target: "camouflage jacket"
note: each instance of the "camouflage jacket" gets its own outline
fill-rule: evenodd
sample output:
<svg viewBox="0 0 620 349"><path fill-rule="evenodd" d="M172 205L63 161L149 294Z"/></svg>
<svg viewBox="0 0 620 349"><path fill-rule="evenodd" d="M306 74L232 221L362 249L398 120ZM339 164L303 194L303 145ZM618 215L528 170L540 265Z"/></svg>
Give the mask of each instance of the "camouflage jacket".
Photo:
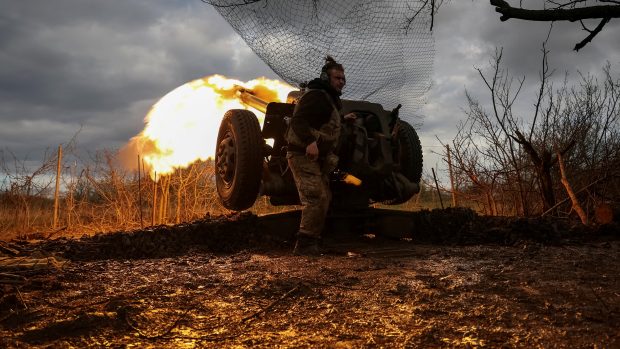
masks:
<svg viewBox="0 0 620 349"><path fill-rule="evenodd" d="M320 156L324 156L335 151L338 144L340 133L340 123L341 119L338 107L336 103L340 104L339 98L335 102L333 98L327 91L321 89L309 89L301 97L295 107L294 113L286 135L289 151L296 152L305 153L306 146L316 140L319 148Z"/></svg>

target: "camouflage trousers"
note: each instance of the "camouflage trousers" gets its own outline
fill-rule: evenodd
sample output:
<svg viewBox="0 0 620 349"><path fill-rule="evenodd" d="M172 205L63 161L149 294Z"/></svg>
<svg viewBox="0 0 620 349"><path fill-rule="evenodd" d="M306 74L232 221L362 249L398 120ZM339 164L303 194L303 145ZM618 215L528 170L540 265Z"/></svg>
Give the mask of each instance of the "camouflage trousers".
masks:
<svg viewBox="0 0 620 349"><path fill-rule="evenodd" d="M328 175L323 173L320 162L310 160L304 154L288 152L287 157L289 166L292 172L299 195L302 207L301 222L300 221L299 233L313 237L320 238L324 225L331 198L331 193L329 189L329 179Z"/></svg>

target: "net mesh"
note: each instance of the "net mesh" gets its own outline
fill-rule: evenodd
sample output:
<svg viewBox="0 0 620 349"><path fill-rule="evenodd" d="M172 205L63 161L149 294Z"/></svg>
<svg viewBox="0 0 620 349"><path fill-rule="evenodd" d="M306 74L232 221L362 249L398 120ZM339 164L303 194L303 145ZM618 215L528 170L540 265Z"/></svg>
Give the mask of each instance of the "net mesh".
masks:
<svg viewBox="0 0 620 349"><path fill-rule="evenodd" d="M345 67L347 85L343 93L343 98L365 100L380 103L388 110L402 103L401 118L417 124L420 120L416 112L425 101L425 94L430 87L434 55L434 42L430 29L430 6L422 6L429 1L396 0L208 0L210 4L230 23L254 52L284 80L295 86L319 76L326 55L330 55Z"/></svg>

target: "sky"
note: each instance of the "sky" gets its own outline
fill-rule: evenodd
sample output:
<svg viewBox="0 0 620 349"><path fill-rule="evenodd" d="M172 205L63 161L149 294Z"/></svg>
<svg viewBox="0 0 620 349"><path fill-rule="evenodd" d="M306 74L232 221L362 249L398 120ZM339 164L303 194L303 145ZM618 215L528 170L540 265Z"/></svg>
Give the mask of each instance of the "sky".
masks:
<svg viewBox="0 0 620 349"><path fill-rule="evenodd" d="M209 5L197 0L69 0L39 1L0 0L0 150L12 153L18 158L38 161L45 151L67 142L77 133L78 149L88 152L104 149L119 149L144 128L144 117L152 104L169 91L191 80L214 74L219 74L245 81L261 76L278 78L247 46L224 19ZM541 62L540 49L549 29L549 24L511 20L500 23L499 16L486 0L454 0L445 3L436 16L433 32L436 44L433 80L426 104L419 110L424 118L418 132L424 149L425 169L444 166L434 152L441 151L439 140L449 142L455 134L457 123L465 117L463 109L467 107L465 89L484 103L488 102L488 94L474 67L485 68L497 47L503 48L505 66L513 75L527 78L517 109L526 119L533 103ZM571 79L578 79L578 72L598 74L605 63L609 61L614 72L620 71L620 42L617 38L620 27L620 20L614 18L594 40L579 52L572 51L573 46L588 34L576 23L554 23L548 46L550 66L556 70L555 78L562 80L566 71ZM593 28L595 21L587 23Z"/></svg>

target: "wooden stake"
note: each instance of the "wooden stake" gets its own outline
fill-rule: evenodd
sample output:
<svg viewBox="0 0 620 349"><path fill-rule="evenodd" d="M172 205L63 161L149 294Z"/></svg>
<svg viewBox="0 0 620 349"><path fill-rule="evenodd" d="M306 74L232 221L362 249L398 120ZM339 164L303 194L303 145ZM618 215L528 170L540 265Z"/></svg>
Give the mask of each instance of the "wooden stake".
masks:
<svg viewBox="0 0 620 349"><path fill-rule="evenodd" d="M456 192L454 176L453 173L453 169L451 161L451 153L449 145L448 144L446 145L447 151L448 163L450 180L451 184L452 200L452 206L455 207L457 206L457 196Z"/></svg>
<svg viewBox="0 0 620 349"><path fill-rule="evenodd" d="M179 224L181 220L181 198L183 186L182 181L182 172L181 168L178 169L179 177L179 183L177 193L176 217L176 224Z"/></svg>
<svg viewBox="0 0 620 349"><path fill-rule="evenodd" d="M61 174L62 152L62 145L59 145L58 149L57 166L56 184L55 188L54 205L53 229L56 229L58 225L58 220L59 200L59 196L60 178Z"/></svg>
<svg viewBox="0 0 620 349"><path fill-rule="evenodd" d="M141 183L141 161L139 153L138 155L138 181L139 189L138 187L139 192L139 196L138 205L140 219L141 227L142 229L144 226L143 215L142 204Z"/></svg>
<svg viewBox="0 0 620 349"><path fill-rule="evenodd" d="M439 188L438 183L435 172L434 168L432 168L432 171L434 179L436 185L436 189L438 194L442 210L443 208L444 210L444 206L443 202Z"/></svg>
<svg viewBox="0 0 620 349"><path fill-rule="evenodd" d="M160 180L162 195L159 204L159 209L158 222L161 224L167 224L167 209L169 197L169 190L170 176L160 176Z"/></svg>
<svg viewBox="0 0 620 349"><path fill-rule="evenodd" d="M154 174L153 185L153 192L152 211L152 220L151 225L155 227L155 220L157 199L157 173L155 170Z"/></svg>
<svg viewBox="0 0 620 349"><path fill-rule="evenodd" d="M165 213L165 208L167 201L167 197L166 186L168 179L168 177L160 174L160 178L159 182L160 186L159 201L158 206L159 204L158 224L166 224Z"/></svg>
<svg viewBox="0 0 620 349"><path fill-rule="evenodd" d="M165 195L164 212L163 211L164 223L167 224L168 222L168 212L170 201L170 186L172 179L172 175L171 173L168 177L166 182Z"/></svg>
<svg viewBox="0 0 620 349"><path fill-rule="evenodd" d="M71 183L68 189L68 196L66 208L66 218L67 220L66 225L69 230L71 229L72 225L72 214L74 210L75 206L74 199L74 195L73 193L75 185L74 181L75 179L75 174L76 168L74 165L71 169Z"/></svg>

